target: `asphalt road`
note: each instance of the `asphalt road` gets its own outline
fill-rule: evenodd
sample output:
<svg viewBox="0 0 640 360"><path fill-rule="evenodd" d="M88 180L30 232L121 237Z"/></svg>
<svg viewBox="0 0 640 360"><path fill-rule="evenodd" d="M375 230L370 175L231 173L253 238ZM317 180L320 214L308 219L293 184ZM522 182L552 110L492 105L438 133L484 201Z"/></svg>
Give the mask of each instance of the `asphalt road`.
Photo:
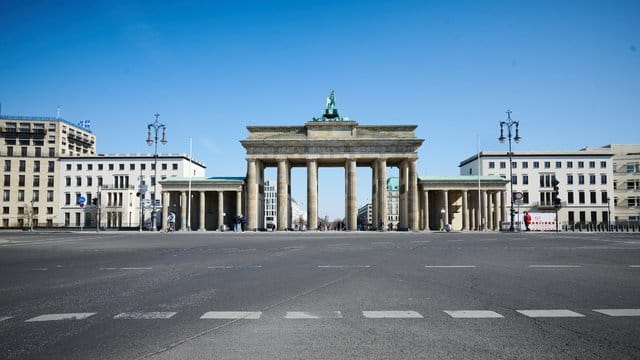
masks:
<svg viewBox="0 0 640 360"><path fill-rule="evenodd" d="M243 233L43 233L1 232L0 237L0 358L5 359L496 359L640 359L640 234L534 233Z"/></svg>

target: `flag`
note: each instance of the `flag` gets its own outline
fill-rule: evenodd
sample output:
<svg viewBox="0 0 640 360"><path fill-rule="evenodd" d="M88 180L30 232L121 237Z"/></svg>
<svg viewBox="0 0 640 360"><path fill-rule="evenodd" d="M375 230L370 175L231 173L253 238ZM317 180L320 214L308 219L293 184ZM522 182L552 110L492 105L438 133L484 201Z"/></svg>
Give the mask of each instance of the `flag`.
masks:
<svg viewBox="0 0 640 360"><path fill-rule="evenodd" d="M79 127L88 130L90 130L90 120L83 120L85 121L80 121L78 124Z"/></svg>

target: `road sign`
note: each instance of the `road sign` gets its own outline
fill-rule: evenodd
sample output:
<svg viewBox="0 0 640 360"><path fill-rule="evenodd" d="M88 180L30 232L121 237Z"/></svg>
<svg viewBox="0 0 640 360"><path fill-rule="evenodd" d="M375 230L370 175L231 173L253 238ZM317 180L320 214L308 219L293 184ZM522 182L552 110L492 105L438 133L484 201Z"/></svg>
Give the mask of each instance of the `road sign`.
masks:
<svg viewBox="0 0 640 360"><path fill-rule="evenodd" d="M513 194L513 198L516 200L522 200L523 198L523 193L521 192L514 192Z"/></svg>
<svg viewBox="0 0 640 360"><path fill-rule="evenodd" d="M84 207L84 206L86 202L86 198L81 196L77 198L77 202L80 207L80 208Z"/></svg>
<svg viewBox="0 0 640 360"><path fill-rule="evenodd" d="M139 186L139 192L142 193L146 193L147 191L147 185L143 184Z"/></svg>

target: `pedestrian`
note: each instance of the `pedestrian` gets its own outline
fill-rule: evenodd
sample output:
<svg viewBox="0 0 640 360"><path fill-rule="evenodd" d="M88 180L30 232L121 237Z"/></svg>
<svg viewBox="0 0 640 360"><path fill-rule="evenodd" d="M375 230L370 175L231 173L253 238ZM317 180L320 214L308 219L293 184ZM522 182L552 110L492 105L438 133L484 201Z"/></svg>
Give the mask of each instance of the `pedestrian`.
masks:
<svg viewBox="0 0 640 360"><path fill-rule="evenodd" d="M241 220L241 215L235 215L234 218L234 222L233 220L234 226L234 231L235 233L239 232L240 228Z"/></svg>
<svg viewBox="0 0 640 360"><path fill-rule="evenodd" d="M244 232L247 226L247 220L245 216L241 214L240 220L241 226L241 231Z"/></svg>
<svg viewBox="0 0 640 360"><path fill-rule="evenodd" d="M524 214L524 220L526 231L530 231L530 226L529 228L531 221L531 215L527 212L529 211L525 211Z"/></svg>
<svg viewBox="0 0 640 360"><path fill-rule="evenodd" d="M171 212L169 212L168 219L168 231L171 232L175 231L175 213Z"/></svg>

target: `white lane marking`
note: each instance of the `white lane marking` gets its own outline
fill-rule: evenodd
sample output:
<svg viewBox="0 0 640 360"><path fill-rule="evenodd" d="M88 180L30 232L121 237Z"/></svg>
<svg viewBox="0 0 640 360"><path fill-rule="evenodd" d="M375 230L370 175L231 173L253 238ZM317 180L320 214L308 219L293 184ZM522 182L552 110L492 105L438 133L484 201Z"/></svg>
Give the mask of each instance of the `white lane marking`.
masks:
<svg viewBox="0 0 640 360"><path fill-rule="evenodd" d="M629 265L630 268L640 268L640 265Z"/></svg>
<svg viewBox="0 0 640 360"><path fill-rule="evenodd" d="M115 316L114 315L114 319L145 319L143 320L150 319L169 319L175 315L176 315L176 312L124 312L126 313L121 313Z"/></svg>
<svg viewBox="0 0 640 360"><path fill-rule="evenodd" d="M223 270L242 269L258 269L263 267L260 265L254 265L252 266L209 266L208 269L217 270Z"/></svg>
<svg viewBox="0 0 640 360"><path fill-rule="evenodd" d="M200 319L224 319L228 320L241 319L258 319L262 316L262 312L255 312L233 311L211 311L207 312L200 317Z"/></svg>
<svg viewBox="0 0 640 360"><path fill-rule="evenodd" d="M527 267L532 268L579 268L582 266L580 265L530 265Z"/></svg>
<svg viewBox="0 0 640 360"><path fill-rule="evenodd" d="M328 244L329 247L335 247L347 246L351 245L347 243L343 243L341 244Z"/></svg>
<svg viewBox="0 0 640 360"><path fill-rule="evenodd" d="M424 318L421 314L414 311L409 310L405 311L362 311L363 316L366 318L375 318L373 319L382 318Z"/></svg>
<svg viewBox="0 0 640 360"><path fill-rule="evenodd" d="M411 244L420 244L429 243L432 241L430 240L420 240L418 241L410 241Z"/></svg>
<svg viewBox="0 0 640 360"><path fill-rule="evenodd" d="M617 317L630 316L640 316L640 309L595 309L592 311L596 312L611 316Z"/></svg>
<svg viewBox="0 0 640 360"><path fill-rule="evenodd" d="M497 312L486 310L452 310L450 311L448 310L443 311L453 318L503 318L503 316Z"/></svg>
<svg viewBox="0 0 640 360"><path fill-rule="evenodd" d="M368 265L319 265L318 268L336 269L355 268L369 268L372 266Z"/></svg>
<svg viewBox="0 0 640 360"><path fill-rule="evenodd" d="M370 244L375 245L391 245L395 244L392 242L388 242L389 241L385 242L373 242Z"/></svg>
<svg viewBox="0 0 640 360"><path fill-rule="evenodd" d="M41 315L27 320L24 322L37 322L49 321L72 320L82 320L92 316L97 313L61 313L59 314L49 314Z"/></svg>
<svg viewBox="0 0 640 360"><path fill-rule="evenodd" d="M474 268L477 266L473 265L425 265L425 268Z"/></svg>
<svg viewBox="0 0 640 360"><path fill-rule="evenodd" d="M35 271L46 271L49 269L47 268L33 268L30 270Z"/></svg>
<svg viewBox="0 0 640 360"><path fill-rule="evenodd" d="M120 268L112 267L103 267L98 269L98 270L102 271L106 271L125 270L150 270L153 268L149 267L124 267Z"/></svg>
<svg viewBox="0 0 640 360"><path fill-rule="evenodd" d="M301 312L293 311L286 313L285 319L322 319L326 318L335 319L339 319L343 317L340 311L318 312Z"/></svg>
<svg viewBox="0 0 640 360"><path fill-rule="evenodd" d="M3 317L0 317L0 322L7 320L12 318L12 316L7 316Z"/></svg>
<svg viewBox="0 0 640 360"><path fill-rule="evenodd" d="M559 309L557 310L516 310L517 312L522 314L528 317L534 318L545 317L584 317L584 315L579 313L568 310Z"/></svg>

